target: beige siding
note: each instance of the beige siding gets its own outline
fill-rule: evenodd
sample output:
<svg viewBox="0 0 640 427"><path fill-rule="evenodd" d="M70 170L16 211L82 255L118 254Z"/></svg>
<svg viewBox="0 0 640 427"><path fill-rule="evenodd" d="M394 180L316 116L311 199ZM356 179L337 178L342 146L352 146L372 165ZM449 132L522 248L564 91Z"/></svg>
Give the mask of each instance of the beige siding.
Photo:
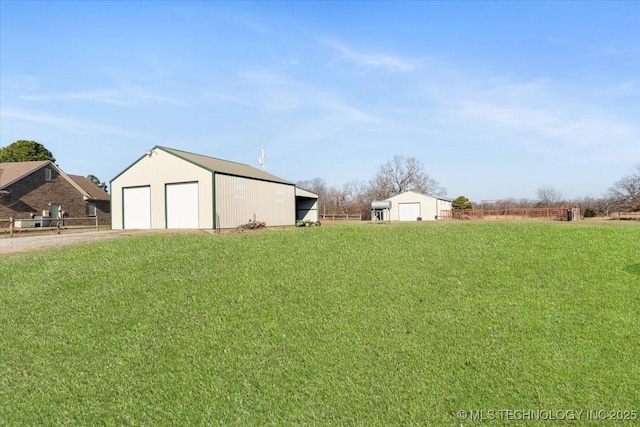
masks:
<svg viewBox="0 0 640 427"><path fill-rule="evenodd" d="M215 184L216 188L216 213L219 220L218 228L234 228L253 220L266 222L267 226L295 225L295 186L286 184L261 181L249 178L240 178L228 175L216 174ZM242 179L243 185L238 185L238 179Z"/></svg>
<svg viewBox="0 0 640 427"><path fill-rule="evenodd" d="M438 199L437 204L437 214L439 219L442 219L442 211L451 211L452 209L452 203L453 202L440 199Z"/></svg>
<svg viewBox="0 0 640 427"><path fill-rule="evenodd" d="M391 215L391 220L395 221L399 220L399 205L403 203L420 203L420 214L423 221L431 221L436 219L436 215L440 216L440 210L447 210L451 209L451 202L425 195L409 191L392 197L388 199L392 202Z"/></svg>
<svg viewBox="0 0 640 427"><path fill-rule="evenodd" d="M150 156L146 155L131 167L111 182L112 208L112 229L123 229L123 215L122 188L150 185L151 197L151 228L166 228L166 196L165 185L175 183L198 182L199 194L199 228L213 228L213 185L212 172L186 161L164 151L155 149Z"/></svg>

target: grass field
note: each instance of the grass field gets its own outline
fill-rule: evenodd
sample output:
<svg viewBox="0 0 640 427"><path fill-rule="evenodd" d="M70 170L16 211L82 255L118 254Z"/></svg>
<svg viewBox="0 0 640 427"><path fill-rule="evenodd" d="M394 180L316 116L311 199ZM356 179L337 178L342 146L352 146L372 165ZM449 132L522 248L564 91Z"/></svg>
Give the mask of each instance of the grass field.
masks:
<svg viewBox="0 0 640 427"><path fill-rule="evenodd" d="M627 223L483 222L455 222L379 225L349 225L215 235L196 233L139 235L27 254L4 256L0 261L0 425L378 425L481 426L636 425L633 421L612 421L612 417L640 418L640 225Z"/></svg>

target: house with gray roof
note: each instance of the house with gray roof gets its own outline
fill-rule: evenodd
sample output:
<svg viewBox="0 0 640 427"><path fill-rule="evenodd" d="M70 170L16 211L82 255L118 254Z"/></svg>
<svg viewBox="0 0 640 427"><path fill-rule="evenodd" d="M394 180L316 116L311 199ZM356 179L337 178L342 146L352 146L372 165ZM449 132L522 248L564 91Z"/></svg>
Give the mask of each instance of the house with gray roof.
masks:
<svg viewBox="0 0 640 427"><path fill-rule="evenodd" d="M269 226L286 226L295 224L297 214L296 203L296 188L293 183L260 169L248 165L161 146L156 146L145 153L110 182L111 194L112 229L222 229L235 228L250 221L263 221ZM307 200L311 195L305 194L300 197Z"/></svg>

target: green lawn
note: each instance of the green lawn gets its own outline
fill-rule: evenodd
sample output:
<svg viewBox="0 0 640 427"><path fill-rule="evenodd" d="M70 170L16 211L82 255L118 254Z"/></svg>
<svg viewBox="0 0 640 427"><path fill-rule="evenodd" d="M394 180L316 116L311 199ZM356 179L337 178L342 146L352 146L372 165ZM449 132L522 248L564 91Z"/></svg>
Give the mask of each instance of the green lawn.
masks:
<svg viewBox="0 0 640 427"><path fill-rule="evenodd" d="M523 414L498 411L530 411L529 415L569 417L559 411L586 410L601 416L615 410L640 412L640 225L625 223L483 222L441 222L408 224L328 226L215 235L204 233L139 235L27 254L4 256L0 260L0 425L353 425L506 426L529 425L635 425L634 421L589 421L584 414L574 420L521 421ZM465 419L458 411L476 411L484 420Z"/></svg>

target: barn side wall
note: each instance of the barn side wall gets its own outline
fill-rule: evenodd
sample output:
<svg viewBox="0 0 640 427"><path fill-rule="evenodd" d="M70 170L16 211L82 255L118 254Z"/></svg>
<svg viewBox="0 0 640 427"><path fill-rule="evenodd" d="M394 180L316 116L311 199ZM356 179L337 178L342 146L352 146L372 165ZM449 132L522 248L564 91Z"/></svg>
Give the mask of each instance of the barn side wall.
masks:
<svg viewBox="0 0 640 427"><path fill-rule="evenodd" d="M277 183L216 173L215 183L216 191L216 213L219 228L234 228L253 220L265 222L267 226L287 226L295 224L296 207L295 194L295 186L281 183Z"/></svg>

